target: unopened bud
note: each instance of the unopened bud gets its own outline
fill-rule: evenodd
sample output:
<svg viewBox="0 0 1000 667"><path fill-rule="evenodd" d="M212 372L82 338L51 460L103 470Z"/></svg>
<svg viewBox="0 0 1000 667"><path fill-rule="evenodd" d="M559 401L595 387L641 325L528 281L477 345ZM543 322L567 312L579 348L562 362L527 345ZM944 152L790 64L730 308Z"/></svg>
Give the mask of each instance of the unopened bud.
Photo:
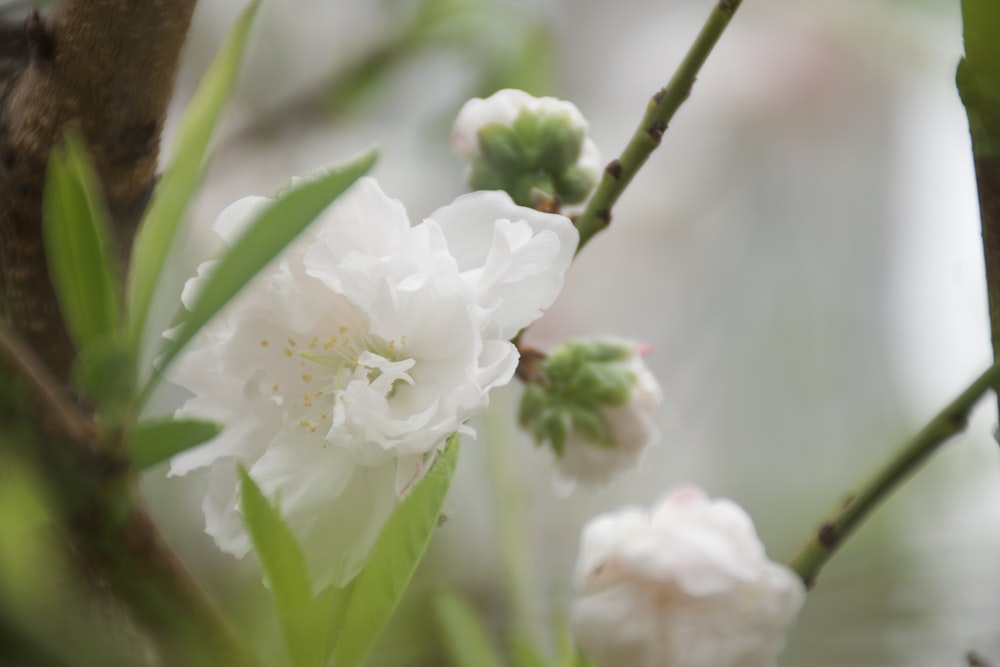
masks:
<svg viewBox="0 0 1000 667"><path fill-rule="evenodd" d="M565 481L598 484L609 481L617 472L637 466L646 448L659 438L655 418L662 397L659 385L642 360L642 347L631 342L614 339L567 341L538 364L547 381L546 385L532 384L527 387L522 399L519 415L520 425L533 434L537 442L547 444L556 456L557 469Z"/></svg>
<svg viewBox="0 0 1000 667"><path fill-rule="evenodd" d="M536 98L522 91L507 88L485 99L473 98L462 107L455 122L452 139L455 152L470 162L468 181L471 187L478 189L501 189L507 191L518 204L532 207L538 192L567 204L584 202L596 183L600 172L600 157L596 146L587 134L588 126L583 116L572 103L548 97Z"/></svg>

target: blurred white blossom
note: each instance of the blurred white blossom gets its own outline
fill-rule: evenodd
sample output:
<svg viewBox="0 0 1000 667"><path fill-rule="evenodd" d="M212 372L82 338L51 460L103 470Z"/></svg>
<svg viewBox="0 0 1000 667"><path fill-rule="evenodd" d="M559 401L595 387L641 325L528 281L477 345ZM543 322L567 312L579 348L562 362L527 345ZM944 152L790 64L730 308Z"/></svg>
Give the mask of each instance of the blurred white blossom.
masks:
<svg viewBox="0 0 1000 667"><path fill-rule="evenodd" d="M698 487L677 488L649 511L634 506L593 518L584 528L575 575L576 598L572 608L572 629L579 647L602 667L773 667L788 630L804 601L806 589L793 571L768 559L750 517L736 504L726 499L711 499Z"/></svg>
<svg viewBox="0 0 1000 667"><path fill-rule="evenodd" d="M387 197L372 179L362 179L329 208L314 225L207 326L177 364L172 380L194 394L178 413L216 419L227 426L218 439L174 458L171 475L210 466L209 490L204 505L207 529L222 550L242 557L251 547L240 516L235 470L239 461L278 506L304 549L316 585L343 584L357 574L383 524L399 498L419 479L447 436L456 431L472 432L463 422L486 407L489 391L510 381L519 357L509 338L537 317L556 297L576 247L577 233L567 218L516 206L505 194L496 192L466 194L413 227L400 203ZM225 241L232 241L271 199L250 196L226 208L213 228ZM206 262L185 288L183 302L188 306L215 262Z"/></svg>
<svg viewBox="0 0 1000 667"><path fill-rule="evenodd" d="M453 126L452 145L456 154L470 161L468 180L471 187L484 190L497 189L508 191L518 203L531 206L533 189L558 198L564 203L575 204L586 199L600 175L601 166L599 149L589 135L588 123L577 107L570 102L548 97L537 98L521 90L503 89L486 98L474 98L466 102L460 110Z"/></svg>

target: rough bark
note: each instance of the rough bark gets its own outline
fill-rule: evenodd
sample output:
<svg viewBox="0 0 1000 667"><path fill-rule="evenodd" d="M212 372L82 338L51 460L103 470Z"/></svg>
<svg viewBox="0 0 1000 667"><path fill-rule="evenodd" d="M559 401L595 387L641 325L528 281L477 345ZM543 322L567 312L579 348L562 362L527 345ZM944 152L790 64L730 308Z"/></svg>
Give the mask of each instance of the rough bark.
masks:
<svg viewBox="0 0 1000 667"><path fill-rule="evenodd" d="M22 24L3 27L4 42L0 55L0 167L0 312L60 379L67 379L74 355L48 279L41 230L42 194L48 157L69 122L78 125L86 136L105 190L122 257L128 252L136 226L154 182L160 136L182 47L195 4L194 0L63 0L44 18L32 13Z"/></svg>
<svg viewBox="0 0 1000 667"><path fill-rule="evenodd" d="M50 284L42 238L42 197L48 158L67 124L77 124L86 138L105 192L123 269L140 218L154 184L160 135L195 0L61 0L46 17L34 12L14 22L10 13L0 12L0 334L0 400L0 454L11 448L14 434L27 445L27 454L45 473L59 509L73 559L92 590L106 588L158 649L161 664L210 665L252 665L256 662L159 535L135 491L136 476L126 463L101 450L89 413L79 411L67 382L75 355Z"/></svg>

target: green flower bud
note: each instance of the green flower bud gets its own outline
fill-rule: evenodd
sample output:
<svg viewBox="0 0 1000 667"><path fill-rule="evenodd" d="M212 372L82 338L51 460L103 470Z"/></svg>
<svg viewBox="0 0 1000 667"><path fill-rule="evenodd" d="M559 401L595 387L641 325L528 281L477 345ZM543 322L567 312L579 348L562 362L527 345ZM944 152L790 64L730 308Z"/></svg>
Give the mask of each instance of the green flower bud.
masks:
<svg viewBox="0 0 1000 667"><path fill-rule="evenodd" d="M464 105L456 120L453 133L453 144L457 153L471 162L468 180L471 187L479 189L504 189L519 205L536 206L536 200L532 193L536 190L563 203L575 204L583 202L592 190L600 174L600 159L596 146L587 133L587 123L576 107L570 103L552 98L535 98L522 91L503 90L486 99L472 99Z"/></svg>
<svg viewBox="0 0 1000 667"><path fill-rule="evenodd" d="M525 156L516 133L511 127L497 123L492 123L482 127L479 131L478 138L481 160L500 174L507 175L513 172L520 172L525 162Z"/></svg>
<svg viewBox="0 0 1000 667"><path fill-rule="evenodd" d="M628 341L604 339L565 342L538 364L547 384L531 384L525 389L519 411L519 424L535 436L536 441L547 443L555 454L560 473L568 479L594 483L606 482L617 471L637 464L644 449L659 437L653 417L661 399L660 388L642 360L641 347Z"/></svg>

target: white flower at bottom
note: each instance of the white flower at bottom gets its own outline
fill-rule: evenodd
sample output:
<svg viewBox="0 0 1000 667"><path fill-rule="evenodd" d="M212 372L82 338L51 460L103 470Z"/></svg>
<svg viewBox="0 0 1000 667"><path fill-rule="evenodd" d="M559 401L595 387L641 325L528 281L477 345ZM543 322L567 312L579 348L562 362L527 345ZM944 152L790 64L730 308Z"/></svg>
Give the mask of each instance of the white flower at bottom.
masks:
<svg viewBox="0 0 1000 667"><path fill-rule="evenodd" d="M518 207L504 193L475 193L462 197L412 228L401 204L388 198L371 179L362 179L332 205L300 239L259 275L200 333L173 369L171 380L195 394L178 412L216 420L227 426L219 438L173 458L171 475L210 466L209 490L204 505L207 531L223 550L242 557L251 548L240 514L235 468L239 461L279 508L303 547L316 586L346 583L359 571L386 518L453 431L470 431L463 422L486 407L490 389L509 382L518 361L517 351L507 339L536 318L556 297L576 246L577 233L567 218ZM271 201L254 196L237 202L222 213L214 229L229 242ZM189 306L215 262L207 262L187 285L182 299Z"/></svg>
<svg viewBox="0 0 1000 667"><path fill-rule="evenodd" d="M736 504L724 499L710 500L699 487L681 487L659 502L651 511L633 507L596 517L584 527L575 575L576 598L572 608L572 632L581 649L603 667L773 667L788 628L804 602L805 590L799 578L788 568L769 560L748 514Z"/></svg>

